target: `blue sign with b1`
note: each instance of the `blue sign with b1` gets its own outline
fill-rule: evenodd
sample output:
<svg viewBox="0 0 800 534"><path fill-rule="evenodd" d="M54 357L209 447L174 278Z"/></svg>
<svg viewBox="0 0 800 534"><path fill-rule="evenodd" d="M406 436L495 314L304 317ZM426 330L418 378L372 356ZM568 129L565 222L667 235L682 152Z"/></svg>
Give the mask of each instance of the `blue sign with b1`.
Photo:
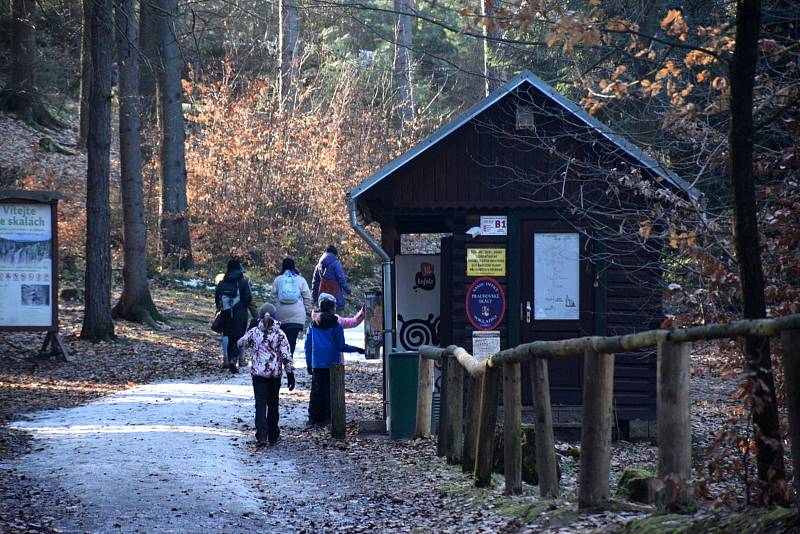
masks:
<svg viewBox="0 0 800 534"><path fill-rule="evenodd" d="M469 322L475 328L479 330L491 330L495 328L502 322L506 305L505 295L501 284L493 278L487 277L481 277L473 281L467 290L465 305Z"/></svg>

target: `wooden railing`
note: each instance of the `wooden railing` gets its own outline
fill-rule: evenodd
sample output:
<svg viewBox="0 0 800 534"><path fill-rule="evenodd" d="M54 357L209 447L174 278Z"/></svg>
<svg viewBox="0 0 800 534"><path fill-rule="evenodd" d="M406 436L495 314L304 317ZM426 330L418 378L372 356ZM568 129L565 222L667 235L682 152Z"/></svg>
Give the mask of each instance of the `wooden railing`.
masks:
<svg viewBox="0 0 800 534"><path fill-rule="evenodd" d="M658 451L657 476L664 483L659 498L666 506L684 498L691 472L690 383L690 343L702 340L750 336L780 336L784 355L784 369L793 458L796 466L800 465L800 357L800 318L800 314L772 319L748 320L681 329L655 330L628 335L607 337L593 336L556 341L535 341L498 352L483 362L477 360L461 347L451 346L444 348L423 345L420 350L416 437L430 436L434 361L442 362L443 410L440 414L437 452L454 464L461 463L465 472L473 472L476 485L487 486L491 483L499 382L502 374L503 384L505 493L521 493L521 362L530 362L534 397L534 425L537 469L541 497L557 498L559 489L548 376L548 360L584 355L583 399L578 504L580 509L600 508L609 500L610 448L611 444L614 353L657 347L657 429ZM800 469L795 468L795 486L800 495ZM465 370L468 378L467 400L463 402Z"/></svg>

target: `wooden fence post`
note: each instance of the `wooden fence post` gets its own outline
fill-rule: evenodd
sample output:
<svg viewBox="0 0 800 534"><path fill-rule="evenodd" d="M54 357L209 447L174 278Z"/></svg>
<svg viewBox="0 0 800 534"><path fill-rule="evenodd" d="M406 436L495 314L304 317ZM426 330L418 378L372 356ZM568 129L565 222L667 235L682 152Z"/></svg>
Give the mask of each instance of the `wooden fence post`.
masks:
<svg viewBox="0 0 800 534"><path fill-rule="evenodd" d="M339 363L332 363L330 369L330 384L331 406L331 434L334 439L345 439L345 433L346 411L345 404L344 365Z"/></svg>
<svg viewBox="0 0 800 534"><path fill-rule="evenodd" d="M437 446L437 456L442 457L446 456L449 449L448 437L446 431L447 421L446 423L447 413L447 392L448 388L447 383L448 368L447 361L447 351L442 356L440 363L441 369L441 379L440 401L438 423Z"/></svg>
<svg viewBox="0 0 800 534"><path fill-rule="evenodd" d="M671 510L685 502L687 495L686 482L691 478L691 432L690 409L690 343L659 342L657 352L657 427L658 453L657 476L665 482L658 496L659 503Z"/></svg>
<svg viewBox="0 0 800 534"><path fill-rule="evenodd" d="M558 498L560 492L557 468L557 462L554 443L554 436L549 384L548 363L546 359L535 357L531 363L531 369L534 399L535 418L534 422L535 428L536 466L539 477L540 498Z"/></svg>
<svg viewBox="0 0 800 534"><path fill-rule="evenodd" d="M415 436L417 438L430 436L431 432L431 423L432 401L434 369L434 361L429 359L423 358L420 354L419 361L418 383L416 411Z"/></svg>
<svg viewBox="0 0 800 534"><path fill-rule="evenodd" d="M487 487L491 485L491 477L493 465L494 440L497 415L498 387L500 368L484 365L484 374L482 384L482 389L478 429L475 471L476 485L480 487Z"/></svg>
<svg viewBox="0 0 800 534"><path fill-rule="evenodd" d="M601 508L609 499L610 448L612 429L612 412L614 355L598 353L591 349L587 349L584 354L584 371L582 421L578 502L579 509Z"/></svg>
<svg viewBox="0 0 800 534"><path fill-rule="evenodd" d="M519 363L506 363L503 367L504 430L504 458L505 494L510 495L522 493L522 477L521 406L521 367Z"/></svg>
<svg viewBox="0 0 800 534"><path fill-rule="evenodd" d="M465 473L473 473L475 468L476 450L482 381L482 377L475 377L470 375L468 378L468 393L466 408L464 431L464 441L462 457L462 471Z"/></svg>
<svg viewBox="0 0 800 534"><path fill-rule="evenodd" d="M796 501L800 506L800 330L785 330L780 333L783 355L784 379L784 385L789 424L789 433L791 444L791 451L794 467L794 483L796 495Z"/></svg>
<svg viewBox="0 0 800 534"><path fill-rule="evenodd" d="M445 362L448 368L447 377L447 388L446 421L445 432L448 436L447 461L451 464L460 464L463 447L463 395L464 371L455 356L449 354Z"/></svg>

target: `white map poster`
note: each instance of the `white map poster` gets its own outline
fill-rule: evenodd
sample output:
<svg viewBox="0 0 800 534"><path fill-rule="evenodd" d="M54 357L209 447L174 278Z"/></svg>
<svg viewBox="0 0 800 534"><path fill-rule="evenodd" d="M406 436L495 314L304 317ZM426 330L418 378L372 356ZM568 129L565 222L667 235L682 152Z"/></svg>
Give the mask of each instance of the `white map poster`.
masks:
<svg viewBox="0 0 800 534"><path fill-rule="evenodd" d="M580 242L578 233L535 233L534 238L534 320L578 320L580 307L579 296L579 276Z"/></svg>
<svg viewBox="0 0 800 534"><path fill-rule="evenodd" d="M51 208L50 204L24 203L2 203L0 207L0 303L0 326L52 326L52 243Z"/></svg>

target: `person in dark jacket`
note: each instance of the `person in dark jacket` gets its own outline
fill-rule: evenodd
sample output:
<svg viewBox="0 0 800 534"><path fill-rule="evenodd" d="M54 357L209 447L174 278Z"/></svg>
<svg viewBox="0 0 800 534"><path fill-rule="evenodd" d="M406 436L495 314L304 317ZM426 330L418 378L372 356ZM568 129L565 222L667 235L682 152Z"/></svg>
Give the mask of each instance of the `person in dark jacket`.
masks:
<svg viewBox="0 0 800 534"><path fill-rule="evenodd" d="M306 333L305 344L306 365L308 370L312 375L312 381L309 405L309 423L313 425L329 425L331 415L330 408L330 366L334 363L343 363L343 352L357 352L364 355L365 349L345 344L344 331L334 312L336 301L335 297L326 293L322 293L319 298L319 304L320 312L311 323Z"/></svg>
<svg viewBox="0 0 800 534"><path fill-rule="evenodd" d="M312 301L317 302L321 293L327 293L331 294L335 297L336 310L340 312L344 310L345 304L345 294L352 295L352 291L346 280L343 268L341 263L337 256L337 250L333 245L329 245L316 266L313 274L312 283Z"/></svg>
<svg viewBox="0 0 800 534"><path fill-rule="evenodd" d="M228 261L226 272L222 280L217 284L215 292L215 305L218 310L222 310L223 316L223 329L222 333L228 340L227 348L228 368L233 374L238 372L237 364L240 352L237 342L246 332L248 324L248 309L252 303L252 295L249 283L243 272L243 267L238 259L233 258Z"/></svg>

